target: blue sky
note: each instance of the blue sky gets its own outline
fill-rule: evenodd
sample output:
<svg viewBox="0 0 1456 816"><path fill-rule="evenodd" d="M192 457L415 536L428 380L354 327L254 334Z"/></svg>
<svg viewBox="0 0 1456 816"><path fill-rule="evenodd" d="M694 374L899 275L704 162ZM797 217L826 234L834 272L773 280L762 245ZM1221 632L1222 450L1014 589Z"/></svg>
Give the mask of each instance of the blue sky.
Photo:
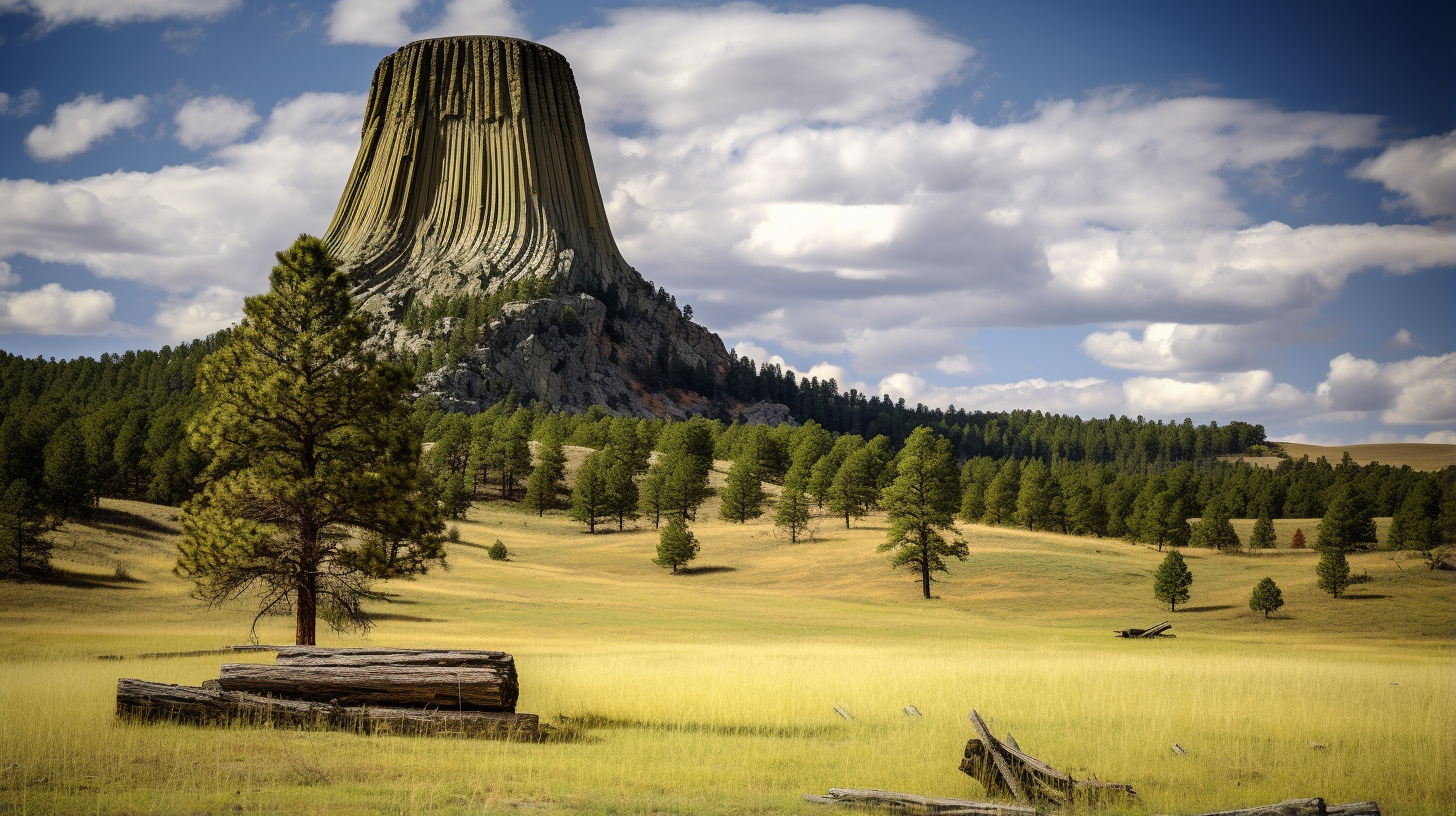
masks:
<svg viewBox="0 0 1456 816"><path fill-rule="evenodd" d="M363 96L377 60L411 38L471 32L525 36L561 50L576 71L604 194L623 255L741 352L912 403L1263 422L1275 438L1330 442L1405 440L1456 442L1456 285L1456 13L1449 4L1233 3L660 3L373 0L277 4L217 0L0 0L0 256L0 349L61 358L185 341L228 324L245 296L264 289L272 252L302 231L324 231L357 148Z"/></svg>

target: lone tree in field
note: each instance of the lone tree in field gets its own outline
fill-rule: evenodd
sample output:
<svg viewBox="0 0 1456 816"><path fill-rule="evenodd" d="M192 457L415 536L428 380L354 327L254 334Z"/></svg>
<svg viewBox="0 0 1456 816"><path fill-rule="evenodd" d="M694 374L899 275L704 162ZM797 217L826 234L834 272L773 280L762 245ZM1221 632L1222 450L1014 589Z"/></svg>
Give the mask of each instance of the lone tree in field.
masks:
<svg viewBox="0 0 1456 816"><path fill-rule="evenodd" d="M948 572L944 559L948 555L963 561L969 554L967 543L955 536L948 542L942 532L955 533L954 518L960 502L959 474L949 440L937 437L928 427L920 426L911 434L901 452L896 479L882 494L879 502L889 515L890 525L886 542L877 547L880 552L892 551L891 562L893 567L907 566L920 577L924 598L931 598L930 586L934 572Z"/></svg>
<svg viewBox="0 0 1456 816"><path fill-rule="evenodd" d="M1270 515L1267 510L1260 515L1253 528L1250 541L1250 547L1254 549L1272 548L1277 540Z"/></svg>
<svg viewBox="0 0 1456 816"><path fill-rule="evenodd" d="M790 469L785 478L784 485L776 506L775 525L789 533L792 543L796 543L806 532L811 521L811 511L812 497L806 492L806 485L809 480L806 475L811 470L800 463Z"/></svg>
<svg viewBox="0 0 1456 816"><path fill-rule="evenodd" d="M692 532L687 528L685 520L682 516L674 514L670 516L661 531L654 564L669 569L674 573L698 556L700 546Z"/></svg>
<svg viewBox="0 0 1456 816"><path fill-rule="evenodd" d="M1169 603L1171 611L1176 612L1176 604L1186 602L1190 596L1189 588L1193 581L1193 577L1180 553L1176 551L1170 551L1155 574L1154 591L1155 598L1162 602Z"/></svg>
<svg viewBox="0 0 1456 816"><path fill-rule="evenodd" d="M1291 548L1296 549L1304 548L1306 543L1306 538L1301 529L1297 528L1296 529L1291 538Z"/></svg>
<svg viewBox="0 0 1456 816"><path fill-rule="evenodd" d="M1257 584L1252 593L1249 603L1250 610L1263 612L1266 618L1273 612L1281 608L1284 604L1281 591L1275 582L1270 577L1265 577Z"/></svg>
<svg viewBox="0 0 1456 816"><path fill-rule="evenodd" d="M611 466L611 454L609 450L597 450L587 457L578 471L569 514L572 519L588 524L590 534L594 533L596 524L610 515L611 498L608 481L609 470Z"/></svg>
<svg viewBox="0 0 1456 816"><path fill-rule="evenodd" d="M427 497L430 475L421 463L420 441L411 434L406 396L411 380L405 368L378 360L362 346L370 334L370 319L354 310L347 278L320 240L304 235L277 257L268 293L245 299L244 317L224 346L203 360L197 377L206 404L192 428L192 447L213 452L205 490L183 508L177 573L194 581L197 597L212 605L257 593L259 614L293 611L297 645L314 645L318 615L339 631L370 625L361 601L377 596L369 588L372 580L421 573L444 558L438 505Z"/></svg>
<svg viewBox="0 0 1456 816"><path fill-rule="evenodd" d="M1339 598L1350 584L1350 568L1344 551L1334 547L1322 549L1320 560L1316 566L1317 588L1328 592L1335 598Z"/></svg>

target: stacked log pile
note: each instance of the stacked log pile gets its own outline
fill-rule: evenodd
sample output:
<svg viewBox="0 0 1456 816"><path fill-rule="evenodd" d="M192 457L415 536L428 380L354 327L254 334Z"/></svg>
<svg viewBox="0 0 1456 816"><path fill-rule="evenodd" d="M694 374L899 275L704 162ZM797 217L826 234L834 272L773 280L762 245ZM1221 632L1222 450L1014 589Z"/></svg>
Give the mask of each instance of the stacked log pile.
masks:
<svg viewBox="0 0 1456 816"><path fill-rule="evenodd" d="M125 678L118 681L117 715L134 719L210 723L239 722L335 728L369 733L417 733L533 739L542 736L538 716L514 712L519 689L512 655L491 651L405 649L332 649L313 647L283 647L275 664L224 664L217 679L197 687L170 685Z"/></svg>

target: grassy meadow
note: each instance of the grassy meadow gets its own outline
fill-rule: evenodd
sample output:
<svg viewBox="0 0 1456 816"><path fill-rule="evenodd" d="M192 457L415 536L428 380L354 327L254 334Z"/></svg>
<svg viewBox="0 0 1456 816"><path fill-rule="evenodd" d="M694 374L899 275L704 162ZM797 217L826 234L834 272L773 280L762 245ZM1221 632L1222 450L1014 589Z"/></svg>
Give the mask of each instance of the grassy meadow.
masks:
<svg viewBox="0 0 1456 816"><path fill-rule="evenodd" d="M200 609L172 568L174 527L171 508L107 500L95 520L56 533L55 562L69 572L63 583L0 584L0 813L831 813L799 798L834 786L868 787L965 798L983 797L979 784L957 771L974 707L1032 754L1076 775L1132 784L1141 794L1128 813L1193 813L1319 794L1333 801L1378 800L1387 814L1447 814L1456 800L1456 584L1453 573L1380 552L1352 555L1352 568L1371 577L1337 601L1314 588L1315 553L1282 548L1256 555L1184 550L1195 579L1188 607L1170 615L1150 595L1157 550L1124 542L964 525L972 555L936 584L937 600L923 601L911 574L892 572L874 546L884 539L885 519L822 520L813 540L792 546L764 519L742 526L716 521L711 501L693 527L703 550L690 573L673 575L650 564L657 537L648 523L590 537L560 512L538 518L501 504L477 504L449 550L449 569L381 587L391 594L369 636L324 634L323 645L419 645L504 649L516 655L522 687L519 709L572 723L573 738L532 744L239 728L122 724L111 715L118 676L192 684L215 676L220 662L271 661L271 655L138 658L143 653L211 649L247 639L251 608ZM1249 591L1266 574L1281 586L1287 605L1270 620L1247 609ZM1177 639L1125 642L1110 631L1172 618ZM261 642L289 642L292 621L270 617L257 632ZM498 538L512 550L511 561L490 561L485 549Z"/></svg>

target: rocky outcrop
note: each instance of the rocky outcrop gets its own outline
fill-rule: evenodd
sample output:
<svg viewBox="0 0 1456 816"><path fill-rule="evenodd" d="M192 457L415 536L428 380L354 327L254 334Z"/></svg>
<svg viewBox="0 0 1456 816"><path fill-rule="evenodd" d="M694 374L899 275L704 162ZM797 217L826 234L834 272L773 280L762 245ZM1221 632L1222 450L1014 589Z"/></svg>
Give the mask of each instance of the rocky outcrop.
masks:
<svg viewBox="0 0 1456 816"><path fill-rule="evenodd" d="M509 37L446 37L411 43L382 60L371 84L358 157L325 239L354 277L360 308L376 316L377 344L413 361L450 339L450 354L426 356L425 388L456 408L484 407L509 392L564 408L601 404L621 413L661 416L703 412L727 370L729 357L720 338L685 317L669 294L656 289L624 261L613 239L593 166L574 78L564 57L544 46ZM457 313L432 312L431 325L420 325L417 315L431 303L456 304L508 292L546 290L552 296ZM458 348L460 336L470 336L468 347Z"/></svg>

